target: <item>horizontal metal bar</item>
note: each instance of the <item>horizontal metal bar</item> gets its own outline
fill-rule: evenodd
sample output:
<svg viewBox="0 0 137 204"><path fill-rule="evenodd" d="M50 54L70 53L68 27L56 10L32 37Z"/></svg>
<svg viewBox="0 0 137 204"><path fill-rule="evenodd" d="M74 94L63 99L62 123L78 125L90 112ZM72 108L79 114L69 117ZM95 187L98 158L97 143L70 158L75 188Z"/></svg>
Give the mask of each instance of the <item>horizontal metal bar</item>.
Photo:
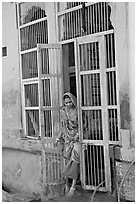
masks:
<svg viewBox="0 0 137 204"><path fill-rule="evenodd" d="M37 44L38 49L44 49L42 48L53 49L57 49L61 48L61 45L59 44Z"/></svg>
<svg viewBox="0 0 137 204"><path fill-rule="evenodd" d="M104 141L102 140L84 140L83 138L82 145L87 144L92 145L92 144L96 146L100 146L98 145L103 146L104 146Z"/></svg>
<svg viewBox="0 0 137 204"><path fill-rule="evenodd" d="M80 75L88 75L92 74L101 73L101 70L89 70L87 71L80 71Z"/></svg>
<svg viewBox="0 0 137 204"><path fill-rule="evenodd" d="M100 106L83 106L82 105L81 110L101 110L103 108Z"/></svg>
<svg viewBox="0 0 137 204"><path fill-rule="evenodd" d="M23 86L24 85L26 85L29 84L27 85L32 84L38 84L38 77L34 78L22 79Z"/></svg>
<svg viewBox="0 0 137 204"><path fill-rule="evenodd" d="M47 17L43 17L43 18L38 19L34 21L24 24L19 26L19 30L20 29L33 25L37 23L39 23L43 21L47 20Z"/></svg>
<svg viewBox="0 0 137 204"><path fill-rule="evenodd" d="M109 145L120 145L121 147L121 141L109 141Z"/></svg>
<svg viewBox="0 0 137 204"><path fill-rule="evenodd" d="M66 44L74 42L74 40L77 38L74 38L70 39L57 42L60 44Z"/></svg>
<svg viewBox="0 0 137 204"><path fill-rule="evenodd" d="M61 11L60 11L57 13L58 17L71 12L74 11L78 10L82 8L82 5L78 5L78 6L71 8Z"/></svg>
<svg viewBox="0 0 137 204"><path fill-rule="evenodd" d="M109 31L104 31L92 34L86 35L86 36L82 36L75 38L61 41L57 42L60 44L65 44L73 42L77 39L78 40L83 39L85 37L85 38L92 37L93 38L94 36L93 42L94 41L95 43L94 39L97 37L103 37L101 36L106 35L114 33L114 30L107 30ZM83 42L84 43L85 43L84 39ZM79 44L81 44L80 42Z"/></svg>
<svg viewBox="0 0 137 204"><path fill-rule="evenodd" d="M41 79L49 78L56 77L62 77L62 74L41 74Z"/></svg>
<svg viewBox="0 0 137 204"><path fill-rule="evenodd" d="M63 107L62 106L54 107L48 106L46 107L44 106L40 109L45 110L59 110Z"/></svg>
<svg viewBox="0 0 137 204"><path fill-rule="evenodd" d="M117 109L119 107L116 105L110 105L106 107L109 109Z"/></svg>
<svg viewBox="0 0 137 204"><path fill-rule="evenodd" d="M95 186L86 185L85 184L84 189L89 190L96 190L97 186L93 187ZM97 189L101 191L104 192L108 191L106 187L99 187L101 188Z"/></svg>
<svg viewBox="0 0 137 204"><path fill-rule="evenodd" d="M110 68L106 68L106 72L109 72L116 71L116 67L112 67Z"/></svg>
<svg viewBox="0 0 137 204"><path fill-rule="evenodd" d="M115 30L107 30L109 31L104 31L96 33L90 34L85 36L79 37L77 37L78 43L80 44L84 43L85 45L85 41L86 39L88 43L88 40L90 43L91 41L89 41L89 37L90 37L93 42L98 42L99 40L95 38L98 37L102 37L103 35L107 35L115 32L113 31Z"/></svg>
<svg viewBox="0 0 137 204"><path fill-rule="evenodd" d="M31 111L35 110L39 110L39 107L24 107L25 110L33 110Z"/></svg>
<svg viewBox="0 0 137 204"><path fill-rule="evenodd" d="M20 52L21 55L33 52L36 52L37 51L37 47L34 48L26 50Z"/></svg>
<svg viewBox="0 0 137 204"><path fill-rule="evenodd" d="M25 138L30 139L36 140L40 140L40 137L36 136L32 137L34 136L25 136Z"/></svg>
<svg viewBox="0 0 137 204"><path fill-rule="evenodd" d="M74 11L78 10L82 8L82 5L79 5L74 7L61 11L60 11L57 13L58 17L71 12ZM88 6L96 4L96 2L89 2L85 4L85 7L89 7Z"/></svg>

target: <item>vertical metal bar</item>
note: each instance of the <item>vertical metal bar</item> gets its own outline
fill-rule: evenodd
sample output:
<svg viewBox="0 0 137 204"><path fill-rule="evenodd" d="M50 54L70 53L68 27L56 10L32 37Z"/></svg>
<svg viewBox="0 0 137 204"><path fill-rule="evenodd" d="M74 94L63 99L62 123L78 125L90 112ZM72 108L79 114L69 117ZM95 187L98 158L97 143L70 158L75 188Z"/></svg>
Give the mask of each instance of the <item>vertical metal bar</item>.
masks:
<svg viewBox="0 0 137 204"><path fill-rule="evenodd" d="M98 9L98 13L97 11L98 15L98 26L99 30L98 30L100 33L101 29L100 16L100 5L101 4L97 3Z"/></svg>
<svg viewBox="0 0 137 204"><path fill-rule="evenodd" d="M112 137L111 127L112 123L111 116L111 109L109 109L109 118L110 130L110 139L112 142L113 135Z"/></svg>
<svg viewBox="0 0 137 204"><path fill-rule="evenodd" d="M111 111L111 130L112 138L112 142L114 140L114 136L113 127L113 119L114 121L113 116L113 109L109 110Z"/></svg>
<svg viewBox="0 0 137 204"><path fill-rule="evenodd" d="M82 142L83 138L82 124L81 115L82 115L80 107L81 107L81 90L80 73L80 54L79 45L77 41L77 40L74 41L75 53L75 61L76 77L77 93L77 100L78 116L78 121L79 125L78 129L80 136L79 140L81 141L79 142ZM80 159L82 162L80 164L81 171L80 173L82 186L86 185L85 184L85 175L83 169L84 171L84 162L85 164L84 160L82 148L83 147L81 143L80 153Z"/></svg>
<svg viewBox="0 0 137 204"><path fill-rule="evenodd" d="M99 32L98 27L98 20L97 22L98 18L97 6L97 2L95 5L95 21L96 27L95 25L96 29L96 33Z"/></svg>
<svg viewBox="0 0 137 204"><path fill-rule="evenodd" d="M71 20L71 39L74 38L74 24L73 11L70 12Z"/></svg>
<svg viewBox="0 0 137 204"><path fill-rule="evenodd" d="M99 113L98 118L99 116L99 139L102 140L102 125L101 114L101 110L97 113Z"/></svg>
<svg viewBox="0 0 137 204"><path fill-rule="evenodd" d="M103 26L103 31L105 31L105 25L104 12L104 3L106 2L102 2L102 14Z"/></svg>
<svg viewBox="0 0 137 204"><path fill-rule="evenodd" d="M94 33L93 32L93 6L92 4L89 8L91 19L90 17L91 27L90 34Z"/></svg>
<svg viewBox="0 0 137 204"><path fill-rule="evenodd" d="M88 178L87 183L88 186L90 183L89 178L90 178L89 165L89 158L88 149L87 147L84 151L86 155L84 155L86 158L87 168L86 166L87 171L87 175L86 173L87 177L85 178Z"/></svg>
<svg viewBox="0 0 137 204"><path fill-rule="evenodd" d="M74 31L74 36L73 36L75 39L76 35L76 11L74 11L73 14L73 19Z"/></svg>
<svg viewBox="0 0 137 204"><path fill-rule="evenodd" d="M88 69L87 58L87 44L84 44L85 52L84 51L84 56L83 56L85 60L85 71L89 70Z"/></svg>
<svg viewBox="0 0 137 204"><path fill-rule="evenodd" d="M56 170L57 168L56 172L57 170L56 176L57 174L56 178L56 181L59 182L60 176L60 151L56 156Z"/></svg>
<svg viewBox="0 0 137 204"><path fill-rule="evenodd" d="M71 31L70 18L70 13L68 13L68 38L69 40L71 35Z"/></svg>
<svg viewBox="0 0 137 204"><path fill-rule="evenodd" d="M114 104L113 103L112 92L112 79L111 81L112 77L112 73L110 72L108 72L109 80L108 78L109 82L109 87L110 93L109 91L110 97L109 95L110 99L110 105Z"/></svg>
<svg viewBox="0 0 137 204"><path fill-rule="evenodd" d="M99 83L100 79L100 74L98 72L97 77L97 97L98 101L97 99L97 105L100 106L100 87Z"/></svg>
<svg viewBox="0 0 137 204"><path fill-rule="evenodd" d="M83 10L79 9L80 13L80 27L81 35L80 36L84 35L83 34L82 25L82 11Z"/></svg>
<svg viewBox="0 0 137 204"><path fill-rule="evenodd" d="M91 43L88 43L88 67L90 71L91 69L91 62L90 53L90 49Z"/></svg>
<svg viewBox="0 0 137 204"><path fill-rule="evenodd" d="M106 1L106 30L109 30L108 19L108 3Z"/></svg>
<svg viewBox="0 0 137 204"><path fill-rule="evenodd" d="M114 77L115 71L113 71L112 74L112 88L113 92L112 90L113 96L112 95L113 101L112 99L113 103L112 105L116 105L115 102L116 101L115 98L116 97L115 92L115 84Z"/></svg>
<svg viewBox="0 0 137 204"><path fill-rule="evenodd" d="M116 113L117 109L112 110L114 111L114 116L113 114L114 118L114 124L113 128L114 134L114 141L117 141L117 137L116 133L117 135L116 126Z"/></svg>
<svg viewBox="0 0 137 204"><path fill-rule="evenodd" d="M106 3L107 2L103 2L103 8L104 16L103 14L104 20L104 31L106 31L106 5L105 7Z"/></svg>
<svg viewBox="0 0 137 204"><path fill-rule="evenodd" d="M96 32L95 27L95 17L94 4L93 5L93 16L92 14L93 20L93 33L95 33Z"/></svg>
<svg viewBox="0 0 137 204"><path fill-rule="evenodd" d="M90 95L87 93L89 93L90 85L90 75L85 75L85 80L86 80L85 84L86 82L85 86L86 84L85 93L85 97L87 102L87 106L90 106Z"/></svg>
<svg viewBox="0 0 137 204"><path fill-rule="evenodd" d="M69 13L65 14L67 15L67 20L68 22L67 27L68 31L67 35L67 39L69 39L70 31L70 19L69 21L70 17L69 19Z"/></svg>
<svg viewBox="0 0 137 204"><path fill-rule="evenodd" d="M101 8L101 31L104 31L103 24L103 15L102 2L100 2Z"/></svg>
<svg viewBox="0 0 137 204"><path fill-rule="evenodd" d="M90 11L89 10L90 6L88 6L87 9L87 26L86 31L87 29L87 35L90 34L90 29L91 23L90 25L90 20L89 15L90 17Z"/></svg>
<svg viewBox="0 0 137 204"><path fill-rule="evenodd" d="M95 93L95 74L91 75L93 76L93 106L97 105L96 104Z"/></svg>
<svg viewBox="0 0 137 204"><path fill-rule="evenodd" d="M97 150L96 148L97 151L96 158L97 172L97 185L101 184L100 183L100 171L99 164L100 160L99 155L99 147L101 146L96 146Z"/></svg>
<svg viewBox="0 0 137 204"><path fill-rule="evenodd" d="M102 158L103 160L102 155L104 155L104 150L102 154L101 149L102 148L103 150L103 146L100 146L100 161L101 171L101 175L100 173L101 177L101 182L104 180L103 177L102 173L103 175L103 167L102 160Z"/></svg>
<svg viewBox="0 0 137 204"><path fill-rule="evenodd" d="M93 68L94 71L95 69L95 55L94 50L95 52L94 45L96 44L92 43L93 48L92 55Z"/></svg>
<svg viewBox="0 0 137 204"><path fill-rule="evenodd" d="M77 17L78 23L77 22L78 27L77 28L78 32L78 36L80 36L80 17L79 12L80 12L78 8L77 13L78 19Z"/></svg>
<svg viewBox="0 0 137 204"><path fill-rule="evenodd" d="M25 95L24 90L24 86L22 82L23 75L22 64L23 63L22 60L22 55L20 54L19 57L20 58L19 63L21 78L21 92L22 106L22 114L23 118L22 116L23 120L23 128L25 136L26 136L26 119L25 104L25 99L24 101ZM19 53L22 53L21 52L21 31L20 26L18 30L19 40ZM18 10L17 14L18 13L17 19L18 17L18 22L20 22L20 18L19 7L19 3L17 3L17 12Z"/></svg>
<svg viewBox="0 0 137 204"><path fill-rule="evenodd" d="M45 136L44 121L44 117L42 109L43 107L43 98L42 83L41 75L42 73L42 69L41 54L41 49L39 45L37 45L37 49L38 63L38 77L39 77L38 81L39 85L38 84L39 94L39 118L40 122L39 120L40 134L40 135L43 140L44 134Z"/></svg>
<svg viewBox="0 0 137 204"><path fill-rule="evenodd" d="M75 11L76 17L76 28L75 37L78 37L78 10Z"/></svg>
<svg viewBox="0 0 137 204"><path fill-rule="evenodd" d="M62 18L64 18L65 24L65 34L63 39L66 40L68 37L68 14L64 14L63 16L62 14Z"/></svg>
<svg viewBox="0 0 137 204"><path fill-rule="evenodd" d="M105 48L105 40L103 36L100 41L99 52L100 61L101 71L101 88L102 110L103 133L104 150L105 166L105 176L106 188L109 192L111 189L111 184L110 167L110 160L108 156L109 154L109 138L108 121L108 116L106 106L107 108L107 100L106 102L107 95L106 90L107 92L106 81L106 77L105 60L105 55L106 57Z"/></svg>
<svg viewBox="0 0 137 204"><path fill-rule="evenodd" d="M111 63L112 67L116 66L114 64L114 58L113 60L114 52L114 45L113 38L114 34L110 34L111 40L111 55L112 61L111 59L112 65Z"/></svg>
<svg viewBox="0 0 137 204"><path fill-rule="evenodd" d="M97 42L95 42L95 70L97 70Z"/></svg>
<svg viewBox="0 0 137 204"><path fill-rule="evenodd" d="M98 140L97 129L98 128L97 125L97 120L98 122L97 117L97 111L99 110L95 110L95 136L96 134L95 139Z"/></svg>
<svg viewBox="0 0 137 204"><path fill-rule="evenodd" d="M97 186L96 175L96 167L95 169L96 160L95 155L96 147L97 146L93 145L93 157L94 163L93 161L94 165L94 185Z"/></svg>
<svg viewBox="0 0 137 204"><path fill-rule="evenodd" d="M91 75L87 75L87 79L86 82L87 80L86 87L86 94L88 106L89 106L93 105L92 96L92 73ZM89 93L90 93L90 94L89 95Z"/></svg>

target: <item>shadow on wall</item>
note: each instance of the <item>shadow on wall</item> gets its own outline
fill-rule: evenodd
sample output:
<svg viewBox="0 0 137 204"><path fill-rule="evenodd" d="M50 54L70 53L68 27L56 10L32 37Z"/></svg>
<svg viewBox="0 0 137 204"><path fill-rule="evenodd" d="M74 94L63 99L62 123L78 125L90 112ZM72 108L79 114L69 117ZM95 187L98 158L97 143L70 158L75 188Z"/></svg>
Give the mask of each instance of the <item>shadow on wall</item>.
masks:
<svg viewBox="0 0 137 204"><path fill-rule="evenodd" d="M130 116L130 112L129 108L130 110L129 103L129 98L128 94L125 94L122 98L120 102L120 110L121 124L121 129L130 129L130 124L131 120Z"/></svg>

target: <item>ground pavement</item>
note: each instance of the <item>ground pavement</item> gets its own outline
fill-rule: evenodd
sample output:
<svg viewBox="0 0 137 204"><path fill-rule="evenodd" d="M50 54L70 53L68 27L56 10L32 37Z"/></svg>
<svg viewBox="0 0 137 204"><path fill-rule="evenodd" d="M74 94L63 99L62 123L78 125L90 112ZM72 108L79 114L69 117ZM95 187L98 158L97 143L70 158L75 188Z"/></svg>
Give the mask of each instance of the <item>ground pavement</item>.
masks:
<svg viewBox="0 0 137 204"><path fill-rule="evenodd" d="M4 191L2 191L2 201L5 202L91 202L91 198L92 198L93 191L85 190L81 189L77 189L74 196L70 197L64 196L66 195L55 197L49 198L41 201L41 199L36 195L35 195L32 197L27 196L23 194L13 193L8 193ZM117 200L115 194L110 195L110 193L100 192L96 192L94 198L92 202L117 202Z"/></svg>

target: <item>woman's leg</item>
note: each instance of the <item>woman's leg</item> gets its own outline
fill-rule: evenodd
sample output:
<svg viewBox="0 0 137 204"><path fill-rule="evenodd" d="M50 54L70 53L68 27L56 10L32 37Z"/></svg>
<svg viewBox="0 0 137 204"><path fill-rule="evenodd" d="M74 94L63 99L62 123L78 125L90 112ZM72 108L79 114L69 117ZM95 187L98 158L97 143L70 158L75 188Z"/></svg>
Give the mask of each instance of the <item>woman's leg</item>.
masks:
<svg viewBox="0 0 137 204"><path fill-rule="evenodd" d="M72 183L71 188L75 188L76 183L76 179L73 179Z"/></svg>
<svg viewBox="0 0 137 204"><path fill-rule="evenodd" d="M75 187L76 183L76 179L73 179L71 187L67 195L68 196L73 196L76 188Z"/></svg>
<svg viewBox="0 0 137 204"><path fill-rule="evenodd" d="M65 190L65 194L68 194L70 187L69 188L68 178L66 178Z"/></svg>

